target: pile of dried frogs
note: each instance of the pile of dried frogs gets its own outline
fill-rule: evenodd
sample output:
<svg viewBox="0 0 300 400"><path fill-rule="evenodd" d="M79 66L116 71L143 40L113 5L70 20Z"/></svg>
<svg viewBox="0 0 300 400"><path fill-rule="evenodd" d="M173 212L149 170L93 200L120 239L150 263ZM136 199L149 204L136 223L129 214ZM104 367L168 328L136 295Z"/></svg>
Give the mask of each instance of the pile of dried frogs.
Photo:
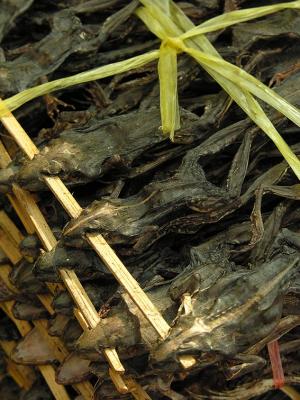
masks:
<svg viewBox="0 0 300 400"><path fill-rule="evenodd" d="M134 377L152 399L288 399L282 391L275 391L271 366L266 345L278 338L286 385L297 387L300 383L299 345L300 341L299 207L300 187L297 179L273 144L245 115L191 57L181 55L178 62L181 126L172 142L162 134L160 127L159 88L156 63L110 78L78 86L34 100L14 113L41 151L29 162L1 127L2 140L14 160L0 172L1 206L25 236L19 247L24 258L12 267L9 280L19 291L12 291L1 282L0 302L14 301L13 314L16 319L28 321L48 319L48 333L63 340L70 354L56 370L56 380L72 392L69 385L90 379L95 389L95 399L126 399L131 397L117 392L108 374L107 363L101 354L103 348L116 348L128 376ZM133 13L138 3L121 0L94 1L68 0L56 1L0 0L0 97L5 98L34 85L127 58L158 47L159 42ZM206 35L224 58L250 72L296 106L300 108L300 10L287 10ZM168 337L163 342L124 294L123 290L84 239L87 232L100 232L114 249L171 327ZM103 320L96 328L83 332L73 313L74 303L67 291L56 291L52 305L56 314L50 317L36 295L49 293L45 282L61 282L58 268L74 269ZM33 193L58 242L52 251L44 252L36 234L28 235L8 202L7 196L15 183ZM10 356L14 362L27 365L58 364L57 356L43 341L34 329L22 339L10 319L1 311L0 340L18 342ZM196 25L227 10L270 4L266 1L191 0L177 3ZM28 391L21 390L9 375L7 355L0 353L0 398L53 399L52 395L41 377ZM84 210L79 218L71 220L45 185L42 175L58 176L70 189ZM267 113L296 155L300 155L299 129L280 114L270 109ZM193 355L197 361L189 370L183 369L179 361L181 355ZM1 256L1 265L8 265L4 252Z"/></svg>

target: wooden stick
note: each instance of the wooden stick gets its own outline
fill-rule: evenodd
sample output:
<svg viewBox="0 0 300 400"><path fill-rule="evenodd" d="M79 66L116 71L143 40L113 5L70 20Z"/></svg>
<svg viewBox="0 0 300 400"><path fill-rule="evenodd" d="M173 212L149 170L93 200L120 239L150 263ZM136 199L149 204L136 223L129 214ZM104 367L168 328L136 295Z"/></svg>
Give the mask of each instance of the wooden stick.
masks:
<svg viewBox="0 0 300 400"><path fill-rule="evenodd" d="M16 244L20 243L24 238L24 237L20 231L16 228L15 224L11 223L11 222L10 218L8 218L6 213L2 210L0 210L0 227L5 233L11 237Z"/></svg>
<svg viewBox="0 0 300 400"><path fill-rule="evenodd" d="M288 385L284 385L280 390L286 394L291 400L300 400L300 394L297 390L292 387Z"/></svg>
<svg viewBox="0 0 300 400"><path fill-rule="evenodd" d="M126 378L126 383L134 398L138 400L151 400L151 399L148 395L142 388L141 386L137 384L133 385L133 381L132 378Z"/></svg>
<svg viewBox="0 0 300 400"><path fill-rule="evenodd" d="M110 368L109 369L109 374L112 381L117 389L119 393L124 394L129 392L129 390L123 379L121 375L116 373L114 369Z"/></svg>

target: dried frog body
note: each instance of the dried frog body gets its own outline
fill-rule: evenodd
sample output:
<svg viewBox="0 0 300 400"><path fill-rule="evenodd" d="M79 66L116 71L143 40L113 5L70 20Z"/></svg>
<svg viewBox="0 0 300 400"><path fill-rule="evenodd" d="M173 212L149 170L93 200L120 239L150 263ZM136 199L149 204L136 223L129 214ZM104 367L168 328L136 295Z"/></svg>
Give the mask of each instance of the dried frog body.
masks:
<svg viewBox="0 0 300 400"><path fill-rule="evenodd" d="M23 294L44 294L49 292L45 284L37 279L32 272L33 268L33 264L23 259L17 265L13 266L12 270L10 274L10 279L14 286L18 288Z"/></svg>
<svg viewBox="0 0 300 400"><path fill-rule="evenodd" d="M27 297L23 296L22 299L16 301L13 306L12 310L13 314L16 319L31 321L32 320L36 320L41 319L48 318L49 315L47 310L45 308L36 298L32 297Z"/></svg>
<svg viewBox="0 0 300 400"><path fill-rule="evenodd" d="M38 79L56 70L66 59L69 55L79 50L85 43L85 38L87 34L79 19L70 10L63 10L53 15L51 32L40 41L28 47L27 51L23 52L19 57L11 61L3 62L0 65L1 70L0 91L1 97L6 97L34 85Z"/></svg>
<svg viewBox="0 0 300 400"><path fill-rule="evenodd" d="M71 353L58 368L56 374L56 379L57 383L64 385L79 383L90 378L91 376L90 368L89 367L90 361L81 358L77 355L75 353Z"/></svg>
<svg viewBox="0 0 300 400"><path fill-rule="evenodd" d="M99 179L102 175L112 172L126 175L134 160L141 155L146 156L147 151L153 151L157 145L167 144L167 139L163 137L159 128L160 122L159 109L152 109L141 113L135 112L102 120L94 118L82 127L69 130L62 133L59 138L51 140L42 148L40 154L36 155L32 161L23 159L13 163L6 169L0 171L0 186L4 191L9 190L11 183L15 182L29 190L45 190L46 186L43 180L43 175L58 176L69 186L82 184ZM201 139L204 134L200 128L199 118L195 114L182 110L182 128L176 133L175 143L188 144Z"/></svg>
<svg viewBox="0 0 300 400"><path fill-rule="evenodd" d="M125 358L131 358L148 351L154 344L157 345L157 335L154 334L153 329L143 318L140 318L140 314L135 312L133 305L129 302L127 297L126 301L114 306L108 314L95 329L84 333L78 343L78 349L82 355L92 359L97 359L96 354L103 347L117 346L120 353ZM178 296L174 296L174 300L170 295L170 287L174 293L181 293L180 287L188 281L183 277L186 275L190 284L193 285L198 281L188 270L199 267L199 262L198 258L201 257L202 263L206 266L205 262L209 261L208 265L205 270L207 273L203 282L205 286L209 283L214 282L224 273L224 268L229 268L231 264L228 262L224 252L227 247L224 243L224 250L221 246L216 247L216 243L224 242L227 237L227 233L223 233L212 240L209 244L205 243L202 247L192 249L190 253L190 264L176 279L163 281L159 280L155 280L156 275L151 269L140 276L138 281L143 282L144 278L147 283L146 293L162 314L169 324L175 319L178 311ZM238 237L246 230L245 226L239 227L235 231L234 228L229 235L233 241ZM217 268L218 264L223 265L223 267ZM214 265L211 264L214 257ZM249 239L249 233L246 239Z"/></svg>
<svg viewBox="0 0 300 400"><path fill-rule="evenodd" d="M188 303L183 305L182 309L167 339L152 352L152 359L156 362L162 362L170 358L176 358L181 354L213 352L226 356L232 357L241 352L267 335L275 328L282 313L282 294L286 292L288 284L299 267L299 249L282 244L279 248L275 248L271 257L263 263L254 266L252 271L240 270L223 276L213 285L206 287L202 287L201 267L198 271L200 280L199 287L194 294L186 287L185 292L189 292ZM256 327L254 332L252 326ZM172 286L170 292L172 296Z"/></svg>
<svg viewBox="0 0 300 400"><path fill-rule="evenodd" d="M83 285L85 291L93 304L98 311L103 304L116 289L117 288L117 284L107 282L104 286L102 282L95 283L97 282L90 283L88 282ZM55 295L52 304L53 308L55 312L60 313L66 315L72 316L74 311L74 303L72 298L67 291L62 291Z"/></svg>
<svg viewBox="0 0 300 400"><path fill-rule="evenodd" d="M113 279L110 273L96 254L92 251L83 251L83 250L65 247L59 244L50 251L43 254L38 258L34 265L33 273L40 281L55 282L61 282L61 278L58 271L59 269L64 268L71 269L75 271L81 281L97 279L100 278L111 281Z"/></svg>
<svg viewBox="0 0 300 400"><path fill-rule="evenodd" d="M260 186L278 183L279 179L274 173L274 181L264 169L256 181L256 187L252 190L253 182L246 192L241 195L242 191L249 183L243 186L244 180L247 179L248 161L251 154L251 144L258 131L248 120L242 120L218 131L205 140L199 145L187 151L180 166L174 175L160 180L154 180L146 186L136 195L120 199L102 199L91 204L79 217L68 224L64 231L64 242L70 246L80 246L80 237L87 232L99 231L107 239L109 243L116 246L121 253L125 249L129 255L131 247L133 252L141 252L167 233L174 232L188 234L196 232L204 224L217 222L240 207L255 196L255 190ZM227 180L227 189L211 183L204 173L200 163L206 164L208 159L215 159L216 155L237 142L244 133L243 140L235 154L226 165L221 165L217 172L222 178L216 176L205 166L212 181L221 181ZM278 91L284 95L289 94L293 103L298 104L300 100L299 93L295 90L291 96L293 85L297 84L300 76L299 72L279 86ZM277 115L277 122L282 124L284 120ZM255 159L250 168L255 169Z"/></svg>
<svg viewBox="0 0 300 400"><path fill-rule="evenodd" d="M119 356L125 359L135 357L148 351L147 344L153 340L156 341L157 337L152 327L143 320L140 324L138 317L131 312L126 304L123 302L112 308L107 318L102 319L98 326L94 329L83 333L76 347L76 349L82 357L95 361L99 360L99 352L106 347L117 347ZM176 317L177 308L176 305L168 295L168 284L157 286L146 292L150 299L169 323Z"/></svg>
<svg viewBox="0 0 300 400"><path fill-rule="evenodd" d="M17 345L14 349L11 355L12 360L18 363L28 365L43 365L53 363L57 360L56 353L54 348L49 341L47 341L37 328L33 328L28 334L19 341Z"/></svg>
<svg viewBox="0 0 300 400"><path fill-rule="evenodd" d="M229 213L235 210L239 204L239 197L232 197L230 193L220 187L208 182L202 169L198 162L198 154L192 155L193 151L187 153L181 165L175 174L169 178L159 181L154 181L143 188L141 192L134 196L123 199L111 199L95 201L76 219L70 222L66 227L64 233L64 240L70 246L75 240L75 246L78 239L86 232L99 231L111 245L132 247L133 251L142 252L154 242L169 232L192 233L198 231L201 224L216 222ZM192 214L193 220L189 220Z"/></svg>
<svg viewBox="0 0 300 400"><path fill-rule="evenodd" d="M57 246L49 252L44 253L39 256L34 265L33 273L40 281L55 282L60 282L61 278L58 271L61 268L71 269L75 271L81 281L90 281L100 279L102 283L101 286L102 291L104 288L103 284L113 292L115 283L111 274L93 250L88 249L82 249L66 246L61 240ZM124 259L127 268L141 283L146 285L148 281L152 280L153 276L157 276L159 280L169 279L174 277L183 269L186 264L185 257L179 252L167 247L172 245L170 240L167 244L150 249L141 254L125 258Z"/></svg>

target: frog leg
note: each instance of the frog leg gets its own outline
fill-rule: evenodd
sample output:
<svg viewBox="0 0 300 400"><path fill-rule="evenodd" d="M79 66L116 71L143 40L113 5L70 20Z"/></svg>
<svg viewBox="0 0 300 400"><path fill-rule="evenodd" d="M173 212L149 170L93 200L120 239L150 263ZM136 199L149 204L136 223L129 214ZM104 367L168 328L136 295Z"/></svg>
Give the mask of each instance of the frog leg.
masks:
<svg viewBox="0 0 300 400"><path fill-rule="evenodd" d="M294 63L291 67L284 71L276 73L272 78L270 81L269 86L270 87L274 85L275 84L276 86L282 82L284 80L296 72L300 69L300 62Z"/></svg>
<svg viewBox="0 0 300 400"><path fill-rule="evenodd" d="M263 186L263 185L258 188L255 194L255 203L250 217L252 228L252 236L249 243L243 247L242 251L247 251L253 248L258 242L262 240L264 233L264 225L261 212L262 200L263 195L267 193L271 193L278 196L292 200L300 200L300 184L296 184L291 186L276 186L278 185Z"/></svg>
<svg viewBox="0 0 300 400"><path fill-rule="evenodd" d="M298 315L292 315L280 319L280 320L276 326L270 334L252 346L246 350L245 354L257 354L264 348L266 344L277 339L278 339L287 333L291 330L300 325L300 316Z"/></svg>
<svg viewBox="0 0 300 400"><path fill-rule="evenodd" d="M170 388L173 378L174 380L174 376L170 374L166 374L161 377L157 377L157 387L158 391L166 397L172 400L184 400L186 397L173 390Z"/></svg>
<svg viewBox="0 0 300 400"><path fill-rule="evenodd" d="M233 159L227 180L226 185L228 191L233 197L240 196L242 188L243 183L245 178L248 166L251 147L254 136L256 129L248 129L238 150Z"/></svg>
<svg viewBox="0 0 300 400"><path fill-rule="evenodd" d="M68 104L51 94L46 94L43 96L46 106L47 114L54 123L59 112L59 110L58 106L61 106L66 108L68 107L74 109L76 108L72 105ZM40 77L41 83L47 83L48 81L47 77L45 76L41 78Z"/></svg>
<svg viewBox="0 0 300 400"><path fill-rule="evenodd" d="M237 354L234 359L229 361L225 361L222 366L223 367L223 371L227 380L231 380L239 378L244 375L258 370L263 368L266 364L266 360L258 355L248 354Z"/></svg>
<svg viewBox="0 0 300 400"><path fill-rule="evenodd" d="M55 122L57 114L59 113L59 106L61 106L65 108L69 107L70 108L75 109L75 107L69 104L68 104L54 96L49 94L47 94L43 96L43 97L46 104L47 113L53 122Z"/></svg>
<svg viewBox="0 0 300 400"><path fill-rule="evenodd" d="M290 202L285 200L278 204L264 222L263 231L262 235L261 240L257 242L255 246L252 250L250 256L251 263L255 264L260 262L260 261L268 259L272 246L273 242L280 230L283 218L290 206Z"/></svg>

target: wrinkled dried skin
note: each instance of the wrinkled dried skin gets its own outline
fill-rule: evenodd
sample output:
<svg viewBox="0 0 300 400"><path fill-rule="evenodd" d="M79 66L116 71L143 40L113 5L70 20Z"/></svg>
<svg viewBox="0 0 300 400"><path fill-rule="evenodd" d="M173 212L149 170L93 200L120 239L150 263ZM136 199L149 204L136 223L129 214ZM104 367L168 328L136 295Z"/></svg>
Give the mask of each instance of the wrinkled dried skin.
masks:
<svg viewBox="0 0 300 400"><path fill-rule="evenodd" d="M55 316L51 318L48 322L48 334L51 336L55 336L62 337L64 333L68 323L70 319L70 317L62 314L56 314Z"/></svg>
<svg viewBox="0 0 300 400"><path fill-rule="evenodd" d="M46 189L42 175L59 176L66 185L77 185L96 180L108 172L113 171L126 175L133 161L140 155L144 156L147 151L155 149L155 146L167 141L160 131L160 115L158 109L152 109L141 113L133 112L125 115L109 118L104 120L92 119L84 126L68 130L60 134L59 138L51 140L41 149L40 154L36 155L32 161L23 159L19 164L13 163L6 169L0 171L0 186L3 191L9 190L11 183L16 182L25 188L33 191ZM182 129L177 132L175 141L179 143L190 143L199 138L204 134L199 130L198 117L188 111L182 111Z"/></svg>
<svg viewBox="0 0 300 400"><path fill-rule="evenodd" d="M76 343L77 340L82 333L82 329L76 319L70 319L66 326L66 327L63 334L63 340L67 348L70 352L74 351Z"/></svg>
<svg viewBox="0 0 300 400"><path fill-rule="evenodd" d="M289 283L299 267L299 251L286 245L292 241L281 239L279 247L276 241L270 258L266 261L257 264L253 270L241 269L228 259L232 244L249 240L249 223L242 226L236 226L228 233L219 234L210 241L191 249L190 265L171 283L149 289L147 293L169 324L175 322L166 340L161 343L149 342L149 337L154 334L142 325L142 317L131 308L126 312L124 305L114 308L111 314L94 329L84 333L78 343L78 349L86 358L95 359L95 350L100 351L103 346L117 346L122 356L125 349L133 349L127 351L125 358L150 351L152 363L157 370L162 364L165 371L169 367L174 371L174 361L178 361L178 357L183 354L201 355L199 365L203 367L215 363L220 357L233 358L275 330L282 313L282 296L287 290ZM138 347L140 342L144 342L144 348ZM214 353L218 358L208 356ZM138 336L134 339L132 332ZM177 304L182 303L179 309ZM251 329L256 325L256 330ZM164 303L168 299L169 303Z"/></svg>
<svg viewBox="0 0 300 400"><path fill-rule="evenodd" d="M56 379L57 383L64 385L74 384L75 383L79 383L89 378L91 374L89 368L90 360L85 360L81 358L77 355L73 353L69 355L59 367L56 373Z"/></svg>
<svg viewBox="0 0 300 400"><path fill-rule="evenodd" d="M11 359L17 363L29 365L43 365L51 363L56 362L55 353L53 349L40 333L37 328L33 328L17 345L14 349L11 355Z"/></svg>
<svg viewBox="0 0 300 400"><path fill-rule="evenodd" d="M241 24L238 24L232 28L233 34L233 45L243 49L248 49L254 46L259 47L258 42L261 41L260 46L266 41L277 38L278 41L281 38L286 39L290 33L292 38L299 38L300 31L299 27L300 18L297 10L286 10L270 15L259 21L252 21Z"/></svg>
<svg viewBox="0 0 300 400"><path fill-rule="evenodd" d="M61 313L67 315L72 316L74 311L74 303L72 298L67 291L63 291L55 295L53 300L52 305L54 309L57 313ZM84 289L91 301L95 308L99 310L103 303L103 296L102 292L104 292L106 288L104 286L103 291L100 285L92 284L93 283L88 283L84 285Z"/></svg>
<svg viewBox="0 0 300 400"><path fill-rule="evenodd" d="M47 311L48 310L45 310L44 306L36 300L32 299L25 299L25 301L17 301L14 303L12 311L15 318L21 320L26 320L26 321L42 319L47 318L49 315Z"/></svg>
<svg viewBox="0 0 300 400"><path fill-rule="evenodd" d="M23 259L21 262L14 266L10 274L10 279L14 286L16 286L22 293L27 294L43 294L48 292L46 285L38 280L32 273L33 268L33 264L30 263Z"/></svg>
<svg viewBox="0 0 300 400"><path fill-rule="evenodd" d="M28 51L18 57L15 60L0 64L1 77L0 82L0 93L1 97L7 97L35 84L38 79L57 69L66 59L69 55L79 50L81 46L85 43L85 37L86 33L79 19L71 12L66 9L54 15L52 23L52 30L50 34L46 36L40 41L28 48Z"/></svg>
<svg viewBox="0 0 300 400"><path fill-rule="evenodd" d="M273 256L270 260L263 263L250 272L242 271L229 274L218 280L215 285L196 293L192 298L188 310L183 309L165 342L152 352L152 357L155 362L161 362L171 357L186 353L207 352L216 352L228 356L232 356L243 351L248 347L270 333L275 328L282 313L282 294L286 291L288 283L299 266L299 252L291 248ZM201 269L199 273L201 280ZM252 326L256 327L254 332Z"/></svg>
<svg viewBox="0 0 300 400"><path fill-rule="evenodd" d="M61 282L61 278L58 271L59 269L64 268L71 269L75 271L81 281L101 278L107 280L111 280L112 276L96 254L92 251L85 251L64 247L59 244L50 251L43 254L38 258L33 268L33 272L38 279L49 282Z"/></svg>
<svg viewBox="0 0 300 400"><path fill-rule="evenodd" d="M230 194L223 189L216 186L207 181L204 173L198 162L198 155L192 157L189 152L175 175L170 178L148 184L138 195L123 199L95 201L92 205L83 211L80 217L70 222L64 231L66 243L72 245L72 237L76 238L87 232L98 231L113 245L131 245L134 251L141 252L168 232L191 233L198 231L201 224L216 222L238 207L239 202L238 198L232 198ZM194 218L193 223L188 223L190 213Z"/></svg>

